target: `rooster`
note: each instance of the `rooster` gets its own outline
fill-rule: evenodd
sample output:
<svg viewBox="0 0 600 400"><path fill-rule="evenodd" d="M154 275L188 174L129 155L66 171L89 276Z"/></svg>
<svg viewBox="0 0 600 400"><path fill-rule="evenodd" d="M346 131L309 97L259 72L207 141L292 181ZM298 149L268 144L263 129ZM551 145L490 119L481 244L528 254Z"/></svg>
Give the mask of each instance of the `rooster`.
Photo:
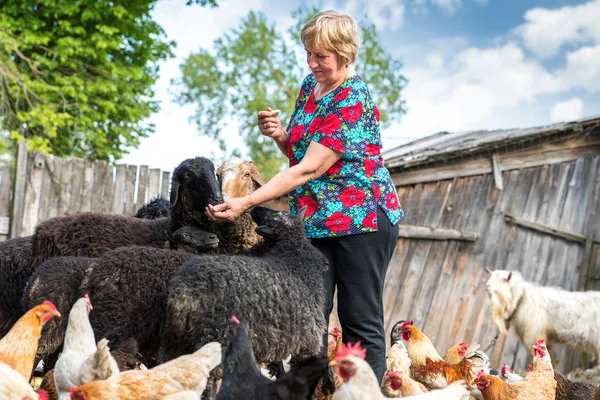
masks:
<svg viewBox="0 0 600 400"><path fill-rule="evenodd" d="M37 394L28 382L20 373L12 369L11 367L4 363L0 362L0 399L5 400L47 400L48 396L44 390L39 390Z"/></svg>
<svg viewBox="0 0 600 400"><path fill-rule="evenodd" d="M329 334L335 339L332 341L330 340L328 344L328 357L329 361L333 361L337 353L341 347L342 341L342 333L340 328L334 327ZM317 386L315 393L314 400L329 400L332 398L332 394L325 394L322 386L323 378ZM331 368L331 377L328 379L332 379L333 385L336 390L339 386L343 383L337 371L337 367L333 366L329 368Z"/></svg>
<svg viewBox="0 0 600 400"><path fill-rule="evenodd" d="M189 391L204 392L210 371L221 363L221 345L216 342L210 342L192 354L182 356L148 370L133 370L120 373L105 380L91 382L71 389L71 400L97 400L106 399L117 400L140 399L157 399L180 392Z"/></svg>
<svg viewBox="0 0 600 400"><path fill-rule="evenodd" d="M464 356L468 350L468 346L463 342L449 348L443 360L450 364L458 364Z"/></svg>
<svg viewBox="0 0 600 400"><path fill-rule="evenodd" d="M232 316L234 323L231 327L227 346L223 359L223 377L217 399L222 400L234 399L257 400L267 399L276 400L280 399L299 400L312 399L318 381L325 373L328 363L327 357L321 356L315 356L299 362L289 371L273 382L261 374L254 355L247 326Z"/></svg>
<svg viewBox="0 0 600 400"><path fill-rule="evenodd" d="M478 371L482 369L489 373L489 358L485 353L478 351L479 345L474 343L467 351L463 359L457 364L449 364L441 358L426 335L424 334L414 326L412 321L409 320L402 324L401 329L403 339L407 342L407 350L412 362L411 371L411 376L416 380L422 383L430 389L439 389L447 387L450 383L461 380L465 381L467 385L471 385Z"/></svg>
<svg viewBox="0 0 600 400"><path fill-rule="evenodd" d="M554 372L548 351L544 340L539 340L533 347L534 356L532 369L522 381L510 384L497 377L487 374L485 374L483 370L479 372L475 380L477 387L481 393L484 400L501 400L505 399L522 400L528 400L532 399L541 400L551 400L555 399L557 383L553 376Z"/></svg>
<svg viewBox="0 0 600 400"><path fill-rule="evenodd" d="M410 376L410 368L412 363L408 355L406 348L403 343L401 337L397 337L393 343L389 350L386 360L387 364L386 376L382 383L382 390L383 394L389 397L401 397L415 395L425 393L428 391L424 385L414 380ZM402 385L393 385L392 382L394 379L397 383L399 378L403 383ZM400 387L400 389L393 389L392 386Z"/></svg>
<svg viewBox="0 0 600 400"><path fill-rule="evenodd" d="M29 382L34 365L34 361L38 347L38 343L43 325L49 321L53 317L61 317L53 303L44 300L43 304L36 306L24 314L14 325L11 329L0 341L0 361L6 364L18 372Z"/></svg>
<svg viewBox="0 0 600 400"><path fill-rule="evenodd" d="M89 319L89 313L93 308L89 297L87 294L75 303L70 311L66 333L62 352L54 368L54 377L56 389L59 393L59 400L68 400L72 386L79 386L97 380L103 380L119 373L118 365L109 352L107 339L103 339L96 345L95 337Z"/></svg>

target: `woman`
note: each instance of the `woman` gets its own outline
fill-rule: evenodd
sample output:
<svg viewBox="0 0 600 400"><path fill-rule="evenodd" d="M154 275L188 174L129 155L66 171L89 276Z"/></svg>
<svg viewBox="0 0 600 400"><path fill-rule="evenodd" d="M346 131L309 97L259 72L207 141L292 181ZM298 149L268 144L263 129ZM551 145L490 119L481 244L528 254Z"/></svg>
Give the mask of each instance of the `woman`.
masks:
<svg viewBox="0 0 600 400"><path fill-rule="evenodd" d="M307 62L312 72L304 80L286 132L282 127L276 113L269 108L258 113L258 125L262 134L272 138L280 149L289 159L289 168L279 173L257 191L245 197L230 199L226 203L206 208L210 220L219 222L233 219L252 206L289 194L290 211L296 214L300 207L308 206L305 215L306 236L329 258L330 266L326 279L328 307L326 316L331 312L335 285L338 290L338 311L344 342L360 341L367 350L367 360L381 382L386 369L382 295L387 268L397 241L398 223L403 215L393 183L380 155L381 143L378 112L368 88L351 65L356 59L360 40L359 26L350 16L327 10L317 15L302 28L301 35L307 54ZM326 352L327 337L325 333L324 342Z"/></svg>

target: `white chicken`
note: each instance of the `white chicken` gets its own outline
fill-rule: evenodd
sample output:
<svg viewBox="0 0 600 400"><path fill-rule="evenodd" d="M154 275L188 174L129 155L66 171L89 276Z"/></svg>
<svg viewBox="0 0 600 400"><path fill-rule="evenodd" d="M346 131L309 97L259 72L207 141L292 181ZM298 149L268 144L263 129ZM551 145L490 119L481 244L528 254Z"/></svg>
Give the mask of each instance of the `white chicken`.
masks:
<svg viewBox="0 0 600 400"><path fill-rule="evenodd" d="M71 388L96 380L103 380L119 373L118 364L110 354L107 339L102 339L96 346L95 337L89 319L89 313L93 308L87 294L75 303L70 312L62 353L57 362L54 371L54 378L56 389L59 395L59 400L69 400Z"/></svg>
<svg viewBox="0 0 600 400"><path fill-rule="evenodd" d="M5 363L0 362L0 399L5 400L47 400L48 398L47 394L41 389L37 394L24 377Z"/></svg>

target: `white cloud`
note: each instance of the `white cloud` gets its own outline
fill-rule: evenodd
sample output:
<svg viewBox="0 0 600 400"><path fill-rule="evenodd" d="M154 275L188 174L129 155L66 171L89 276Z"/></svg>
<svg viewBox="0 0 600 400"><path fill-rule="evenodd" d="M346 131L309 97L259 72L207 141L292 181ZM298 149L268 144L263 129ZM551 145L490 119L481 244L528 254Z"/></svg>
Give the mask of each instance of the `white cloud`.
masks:
<svg viewBox="0 0 600 400"><path fill-rule="evenodd" d="M592 47L586 46L567 54L567 61L565 69L557 73L561 80L565 86L582 88L590 92L600 92L600 45Z"/></svg>
<svg viewBox="0 0 600 400"><path fill-rule="evenodd" d="M551 112L551 122L566 122L579 119L582 117L583 113L584 102L580 98L576 97L566 101L562 102L558 102L552 107Z"/></svg>
<svg viewBox="0 0 600 400"><path fill-rule="evenodd" d="M596 0L577 6L569 6L556 9L537 8L527 11L524 16L526 23L514 29L523 39L525 46L541 58L549 58L555 56L564 45L577 45L593 43L600 43L600 0Z"/></svg>
<svg viewBox="0 0 600 400"><path fill-rule="evenodd" d="M432 4L436 5L440 7L450 13L455 13L461 6L461 0L432 0Z"/></svg>

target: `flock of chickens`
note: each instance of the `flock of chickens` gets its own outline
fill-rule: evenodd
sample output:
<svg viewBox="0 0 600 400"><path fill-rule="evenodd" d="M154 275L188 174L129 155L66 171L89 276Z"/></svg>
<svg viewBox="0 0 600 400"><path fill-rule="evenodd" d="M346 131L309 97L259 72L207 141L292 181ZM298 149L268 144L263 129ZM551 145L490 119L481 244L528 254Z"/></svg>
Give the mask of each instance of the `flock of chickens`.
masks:
<svg viewBox="0 0 600 400"><path fill-rule="evenodd" d="M17 321L8 334L0 340L0 400L43 400L51 398L80 400L171 399L200 399L212 370L222 363L223 374L217 399L330 399L337 400L405 398L440 400L445 399L523 400L528 399L600 399L600 389L591 384L573 382L554 371L544 339L533 345L533 360L526 377L511 373L507 367L503 367L499 376L490 374L489 360L476 343L469 347L461 343L449 349L445 357L441 357L425 334L415 327L412 321L399 321L392 330L392 345L388 351L386 376L381 386L365 359L366 351L359 344L342 344L342 332L336 327L329 334L335 339L330 341L327 357L318 355L298 362L287 373L275 380L266 377L258 367L246 326L232 315L228 343L224 351L218 342L209 343L196 351L150 369L144 368L120 372L119 364L109 350L105 338L97 342L88 317L93 308L91 299L86 295L76 302L69 314L63 350L53 371L54 386L36 392L30 384L38 342L44 324L53 318L64 318L49 300L31 309ZM321 383L329 368L333 374L336 391L332 394L323 394Z"/></svg>

